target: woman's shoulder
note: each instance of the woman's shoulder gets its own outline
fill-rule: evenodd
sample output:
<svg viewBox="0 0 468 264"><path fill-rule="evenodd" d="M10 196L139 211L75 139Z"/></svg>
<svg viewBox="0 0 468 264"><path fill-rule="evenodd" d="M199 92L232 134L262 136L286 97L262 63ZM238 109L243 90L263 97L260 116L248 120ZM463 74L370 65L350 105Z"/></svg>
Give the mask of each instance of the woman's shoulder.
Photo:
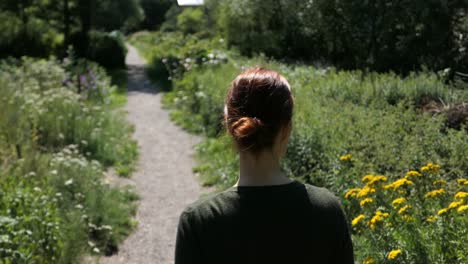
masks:
<svg viewBox="0 0 468 264"><path fill-rule="evenodd" d="M322 187L318 187L313 185L308 184L304 184L304 186L307 191L310 203L315 207L319 207L324 209L335 210L341 210L341 204L339 199L331 192L327 189Z"/></svg>
<svg viewBox="0 0 468 264"><path fill-rule="evenodd" d="M215 212L223 211L230 206L230 205L235 193L231 192L229 188L228 190L223 191L219 192L205 195L194 202L186 206L181 215L191 215L200 217L205 215L212 214Z"/></svg>

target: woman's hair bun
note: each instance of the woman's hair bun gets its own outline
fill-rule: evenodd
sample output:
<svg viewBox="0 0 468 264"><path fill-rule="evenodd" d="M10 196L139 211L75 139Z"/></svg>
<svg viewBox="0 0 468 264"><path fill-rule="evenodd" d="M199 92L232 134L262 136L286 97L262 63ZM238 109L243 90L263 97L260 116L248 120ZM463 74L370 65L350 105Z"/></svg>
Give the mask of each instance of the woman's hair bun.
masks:
<svg viewBox="0 0 468 264"><path fill-rule="evenodd" d="M231 127L231 132L233 136L237 139L244 139L249 137L256 133L263 125L263 123L258 118L252 117L241 117L241 118L234 122Z"/></svg>

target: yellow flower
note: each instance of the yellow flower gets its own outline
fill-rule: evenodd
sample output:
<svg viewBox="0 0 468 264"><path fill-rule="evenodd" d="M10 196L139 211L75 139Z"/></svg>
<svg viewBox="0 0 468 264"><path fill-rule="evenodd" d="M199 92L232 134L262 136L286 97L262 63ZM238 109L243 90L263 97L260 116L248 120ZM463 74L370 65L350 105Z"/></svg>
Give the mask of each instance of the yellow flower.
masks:
<svg viewBox="0 0 468 264"><path fill-rule="evenodd" d="M381 211L377 211L375 214L368 223L372 231L373 230L374 230L376 226L377 223L383 221L385 217L388 217L389 215L388 213L384 213Z"/></svg>
<svg viewBox="0 0 468 264"><path fill-rule="evenodd" d="M419 177L423 175L417 171L411 170L413 171L409 171L407 172L405 177L407 178L414 177Z"/></svg>
<svg viewBox="0 0 468 264"><path fill-rule="evenodd" d="M456 202L451 202L448 207L449 209L453 209L463 204L463 202L461 201L454 201Z"/></svg>
<svg viewBox="0 0 468 264"><path fill-rule="evenodd" d="M368 183L368 185L372 185L377 182L382 181L384 182L388 180L387 179L384 175L377 175L373 177Z"/></svg>
<svg viewBox="0 0 468 264"><path fill-rule="evenodd" d="M353 188L351 189L345 194L345 198L348 199L350 197L354 197L362 190L359 188Z"/></svg>
<svg viewBox="0 0 468 264"><path fill-rule="evenodd" d="M462 179L457 179L457 182L461 185L468 185L468 180L461 178Z"/></svg>
<svg viewBox="0 0 468 264"><path fill-rule="evenodd" d="M369 203L372 203L373 201L373 199L371 198L367 198L363 199L360 203L361 208L362 207Z"/></svg>
<svg viewBox="0 0 468 264"><path fill-rule="evenodd" d="M439 216L444 214L447 213L448 209L446 208L442 208L444 209L440 209L437 214L439 215Z"/></svg>
<svg viewBox="0 0 468 264"><path fill-rule="evenodd" d="M435 164L431 162L429 163L425 166L424 165L421 169L421 171L426 172L433 174L436 174L440 172L440 165Z"/></svg>
<svg viewBox="0 0 468 264"><path fill-rule="evenodd" d="M352 154L347 154L340 157L341 162L342 161L346 161L351 160L352 156Z"/></svg>
<svg viewBox="0 0 468 264"><path fill-rule="evenodd" d="M408 215L404 215L402 216L404 220L405 219L407 222L411 222L415 220L414 218Z"/></svg>
<svg viewBox="0 0 468 264"><path fill-rule="evenodd" d="M405 178L401 178L403 179L399 179L392 183L384 186L384 189L391 189L396 190L400 187L404 185L413 185L413 183L412 181Z"/></svg>
<svg viewBox="0 0 468 264"><path fill-rule="evenodd" d="M464 211L468 209L468 205L464 205L460 206L457 210L458 213L462 213Z"/></svg>
<svg viewBox="0 0 468 264"><path fill-rule="evenodd" d="M454 197L457 199L463 199L467 197L468 197L468 192L460 192L456 193Z"/></svg>
<svg viewBox="0 0 468 264"><path fill-rule="evenodd" d="M447 181L442 179L443 180L437 180L433 182L433 185L440 185L438 184L442 185L443 184L447 184Z"/></svg>
<svg viewBox="0 0 468 264"><path fill-rule="evenodd" d="M428 198L430 198L438 196L446 192L445 191L445 190L441 188L441 189L431 191L427 193L426 193L425 197Z"/></svg>
<svg viewBox="0 0 468 264"><path fill-rule="evenodd" d="M372 264L374 261L375 260L371 257L367 257L364 261L363 264Z"/></svg>
<svg viewBox="0 0 468 264"><path fill-rule="evenodd" d="M396 258L402 253L401 249L395 249L397 250L393 250L389 252L388 257L389 260L392 260Z"/></svg>
<svg viewBox="0 0 468 264"><path fill-rule="evenodd" d="M433 223L437 220L438 216L436 215L432 216L431 216L426 219L427 221L428 222Z"/></svg>
<svg viewBox="0 0 468 264"><path fill-rule="evenodd" d="M359 224L359 223L366 217L362 214L358 216L352 220L352 226L355 226Z"/></svg>
<svg viewBox="0 0 468 264"><path fill-rule="evenodd" d="M360 190L356 195L357 198L360 198L368 196L370 193L374 193L376 190L377 189L367 186L366 186Z"/></svg>
<svg viewBox="0 0 468 264"><path fill-rule="evenodd" d="M397 199L393 200L392 205L395 206L399 204L405 203L406 201L407 200L403 197L399 197L401 198L395 198Z"/></svg>
<svg viewBox="0 0 468 264"><path fill-rule="evenodd" d="M362 179L363 182L367 181L371 181L374 177L374 175L370 174L369 175L365 175Z"/></svg>
<svg viewBox="0 0 468 264"><path fill-rule="evenodd" d="M405 206L400 209L399 208L398 214L402 214L406 212L406 210L409 210L407 209L412 208L408 205Z"/></svg>

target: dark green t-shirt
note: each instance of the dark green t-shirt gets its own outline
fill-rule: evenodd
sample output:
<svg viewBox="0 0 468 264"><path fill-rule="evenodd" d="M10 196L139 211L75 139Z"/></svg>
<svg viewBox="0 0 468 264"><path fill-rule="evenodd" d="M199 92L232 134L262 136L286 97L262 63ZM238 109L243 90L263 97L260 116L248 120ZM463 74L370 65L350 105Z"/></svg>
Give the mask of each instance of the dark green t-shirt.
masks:
<svg viewBox="0 0 468 264"><path fill-rule="evenodd" d="M225 191L200 200L187 207L180 217L177 236L175 264L261 264L266 263L270 264L279 263L286 264L315 263L319 264L324 263L350 264L354 262L352 245L346 219L337 198L325 189L301 183L295 181L286 185L249 187L233 187Z"/></svg>

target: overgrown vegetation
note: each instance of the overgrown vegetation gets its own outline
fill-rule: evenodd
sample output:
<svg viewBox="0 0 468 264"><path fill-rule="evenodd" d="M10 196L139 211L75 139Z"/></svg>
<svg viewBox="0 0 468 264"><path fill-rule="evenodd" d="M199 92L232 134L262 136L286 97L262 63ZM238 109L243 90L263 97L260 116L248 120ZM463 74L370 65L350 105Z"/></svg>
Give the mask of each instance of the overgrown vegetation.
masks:
<svg viewBox="0 0 468 264"><path fill-rule="evenodd" d="M126 122L123 115L112 100L116 92L104 70L95 64L87 61L71 59L62 62L24 58L20 60L5 60L0 62L0 107L0 258L3 263L77 263L83 253L110 254L116 251L118 243L131 231L135 224L131 218L135 211L136 194L130 188L113 188L106 183L103 172L106 167L113 166L123 175L128 175L133 169L137 153L137 145L130 137L132 129Z"/></svg>
<svg viewBox="0 0 468 264"><path fill-rule="evenodd" d="M466 219L465 200L461 199L457 206L453 205L449 214L429 224L425 218L437 215L437 211L448 206L449 198L459 192L466 192L466 188L456 182L467 178L468 164L465 158L468 154L466 103L468 99L468 91L444 84L441 76L430 72L410 73L405 78L392 73L381 74L362 71L338 71L333 68L319 68L297 64L287 64L261 57L244 58L232 50L227 51L217 39L203 39L196 43L192 40L201 37L196 35L183 36L179 34L165 35L157 33L138 33L132 40L149 60L164 67L166 74L157 73L155 77L164 78L169 77L172 90L164 95L164 103L170 109L173 120L190 131L203 134L206 138L197 148L199 164L194 170L200 173L204 184L217 186L222 189L236 183L238 172L238 161L229 138L225 136L222 117L225 96L230 82L242 69L250 66L261 65L281 72L291 83L296 102L293 132L283 167L292 177L311 184L327 187L340 197L347 212L351 219L363 214L360 224L355 227L353 237L359 262L371 258L377 263L412 263L427 260L431 263L459 263L467 260L463 245L468 241L458 234L466 234ZM413 184L403 188L405 193L394 192L381 186L356 200L344 199L347 192L362 184L361 178L366 175L385 175L385 185L396 182L409 171L424 167L429 161L440 166L437 173L430 173L422 169L417 171L422 175ZM432 190L431 184L436 180L443 180L449 183L444 200L436 206L429 200L423 203L419 199ZM401 194L413 209L407 211L408 217L404 218L388 205ZM378 212L386 215L377 228L371 229L368 224ZM200 63L197 55L208 53L208 57L217 57L219 53L223 59L209 64L203 55ZM359 204L366 198L373 199L372 205L367 204L361 208ZM454 241L450 245L450 250L444 250L449 241ZM462 118L453 118L454 111ZM171 55L170 64L164 59ZM186 50L204 51L199 53Z"/></svg>

